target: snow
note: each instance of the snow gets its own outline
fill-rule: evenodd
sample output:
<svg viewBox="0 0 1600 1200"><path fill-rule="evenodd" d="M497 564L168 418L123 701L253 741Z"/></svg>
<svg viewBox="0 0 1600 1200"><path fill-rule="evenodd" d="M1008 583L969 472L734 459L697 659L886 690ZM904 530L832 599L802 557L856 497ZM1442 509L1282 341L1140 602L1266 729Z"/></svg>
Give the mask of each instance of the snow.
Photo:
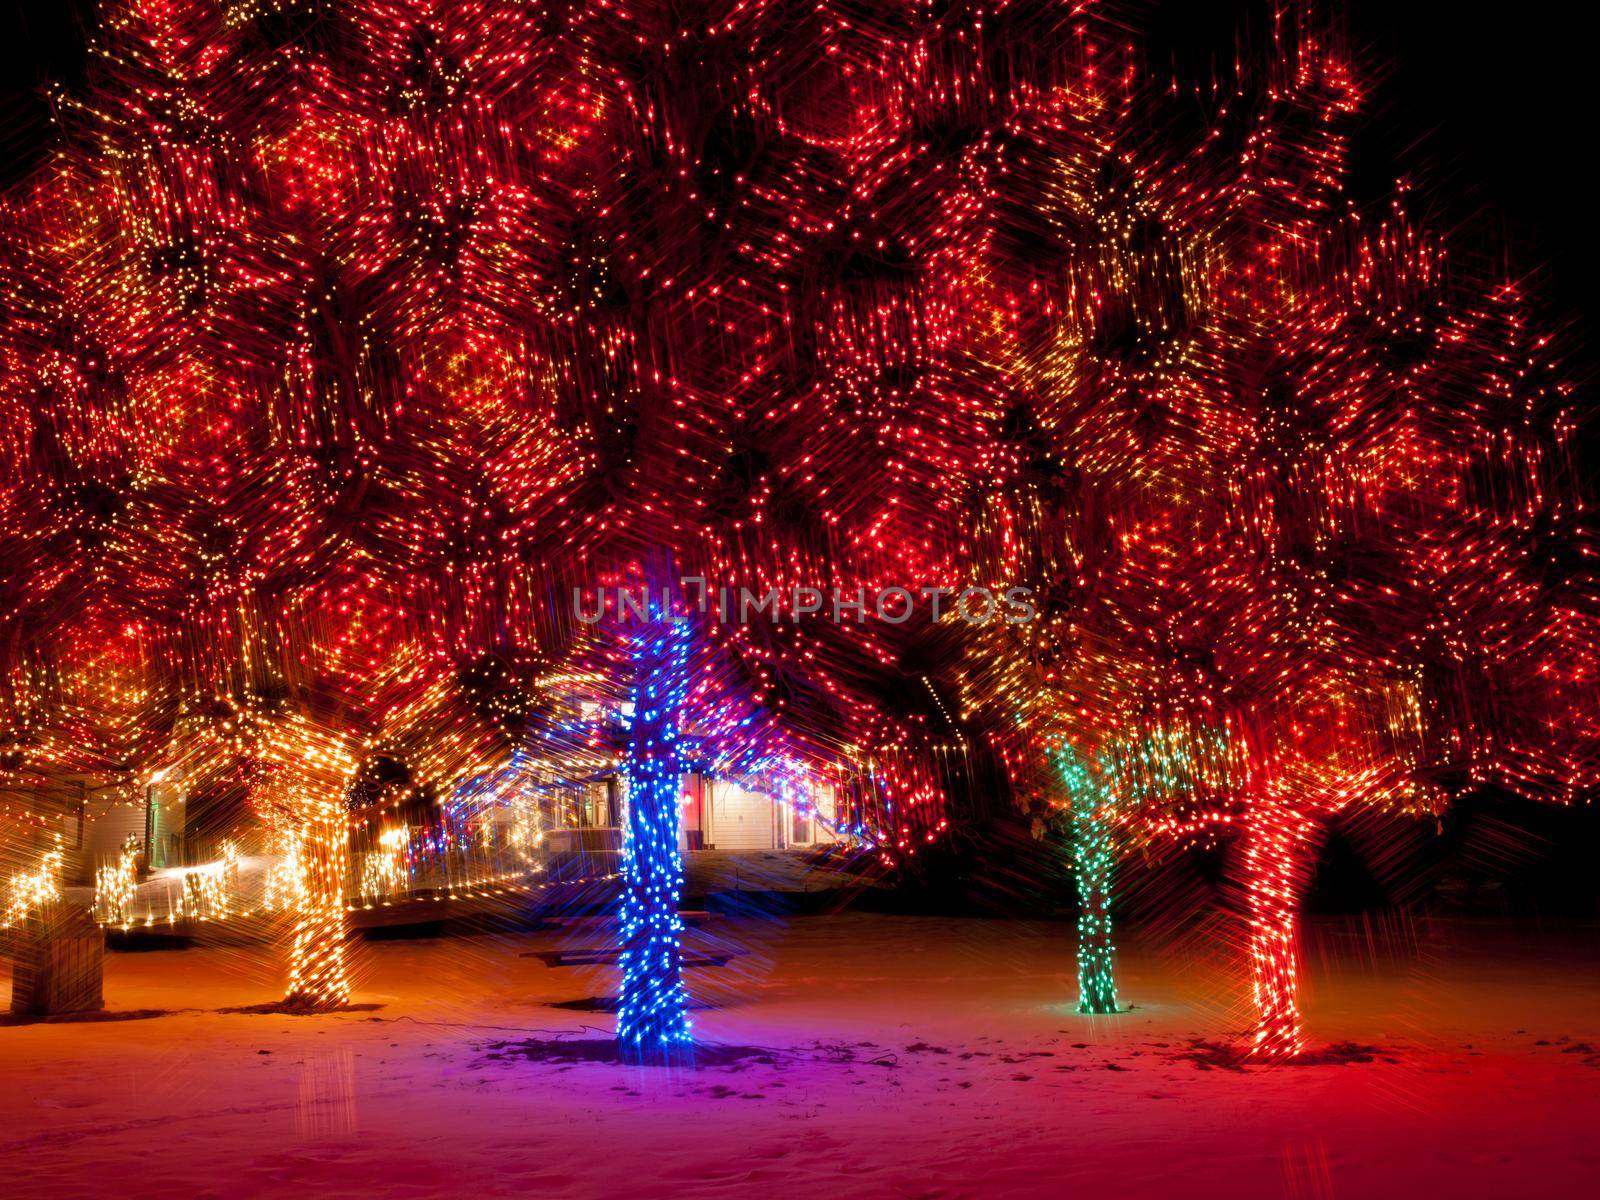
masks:
<svg viewBox="0 0 1600 1200"><path fill-rule="evenodd" d="M1308 932L1307 1009L1311 1031L1324 1042L1353 1044L1320 1065L1235 1069L1213 1047L1236 1039L1246 1023L1233 945L1201 935L1122 948L1120 988L1133 1011L1096 1019L1073 1013L1069 924L845 915L767 922L721 919L691 933L694 946L739 951L727 967L690 971L700 1038L727 1048L694 1069L632 1068L603 1060L610 1017L581 1002L612 991L611 968L552 968L527 954L593 938L593 929L357 944L357 1010L318 1018L224 1011L272 999L279 968L265 945L122 953L109 956L105 993L110 1010L175 1010L145 1019L0 1027L0 1193L8 1197L434 1196L649 1197L1147 1197L1568 1197L1600 1190L1600 1007L1600 939L1592 926L1536 930L1442 921L1373 931L1354 921ZM550 1041L583 1043L552 1056Z"/></svg>

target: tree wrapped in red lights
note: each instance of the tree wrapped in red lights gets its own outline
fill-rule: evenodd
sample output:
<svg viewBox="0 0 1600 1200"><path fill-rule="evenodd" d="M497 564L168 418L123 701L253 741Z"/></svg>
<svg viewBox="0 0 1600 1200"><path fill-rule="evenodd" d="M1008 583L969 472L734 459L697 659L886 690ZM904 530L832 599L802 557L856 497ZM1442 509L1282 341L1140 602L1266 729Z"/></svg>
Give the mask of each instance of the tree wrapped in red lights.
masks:
<svg viewBox="0 0 1600 1200"><path fill-rule="evenodd" d="M469 195L437 209L432 184L457 184L462 159L483 167L470 131L409 120L417 72L446 70L424 43L378 95L364 72L362 17L296 27L294 5L227 10L130 4L108 11L104 63L87 97L66 106L64 148L15 206L22 258L9 296L21 316L18 353L42 429L81 430L17 460L46 487L85 496L114 570L97 567L110 608L148 622L162 646L148 692L166 708L171 748L146 756L150 770L181 769L196 786L248 789L263 819L282 833L298 865L290 1001L315 1008L342 1000L347 791L362 756L361 742L437 716L440 705L418 678L452 678L439 631L408 620L431 596L418 582L450 572L495 518L470 465L453 461L454 437L481 435L459 417L511 353L486 315L455 323L440 281L453 276L464 295L454 310L489 311L504 282L453 257L458 225L471 219ZM414 387L460 373L448 421L420 399L420 419L406 419ZM523 454L516 498L544 495L551 455ZM75 547L25 546L47 571L82 570L82 536ZM83 522L66 512L47 533L59 542ZM475 571L459 590L470 597L485 586ZM527 234L499 226L503 242ZM486 437L496 451L516 438Z"/></svg>
<svg viewBox="0 0 1600 1200"><path fill-rule="evenodd" d="M41 572L18 602L72 620L57 582L83 565L75 530L86 521L135 557L105 583L110 607L150 620L163 648L151 673L170 747L146 760L217 789L243 787L302 860L307 922L296 935L296 1003L338 1002L344 803L402 778L441 789L512 749L550 753L596 737L528 714L542 676L595 674L623 696L638 685L630 667L567 611L570 588L620 584L664 558L713 588L857 585L867 578L788 506L789 528L760 530L777 476L747 457L761 430L786 322L761 248L788 201L844 203L843 157L813 153L809 177L792 173L799 140L777 137L756 173L740 167L756 104L737 47L757 13L682 30L667 9L436 3L152 5L131 1L108 9L106 45L87 95L66 103L64 147L10 213L26 255L7 291L35 321L11 357L24 378L52 372L68 391L23 391L19 402L90 430L70 469L95 475L87 485L25 455L19 465L77 506L63 517L40 505L17 517L19 555ZM724 625L708 612L687 704L702 760L744 770L867 764L875 783L855 790L853 823L883 847L907 850L939 824L937 788L886 699L894 661L867 630L834 635L821 618L747 630ZM848 544L882 546L892 512L882 495L853 515ZM798 420L783 446L786 494L810 497Z"/></svg>
<svg viewBox="0 0 1600 1200"><path fill-rule="evenodd" d="M255 0L221 6L127 0L108 9L106 47L88 94L63 104L64 146L6 209L5 468L0 514L8 717L27 711L25 642L48 641L86 671L82 629L137 630L134 757L251 793L304 865L291 998L313 1007L341 1001L347 807L401 786L445 792L522 754L623 759L631 786L624 1025L665 1046L687 1033L676 925L676 777L690 765L744 775L850 777L850 830L889 857L908 856L948 824L934 744L949 724L933 681L947 645L965 641L964 699L983 713L1020 794L1073 812L1085 922L1083 1007L1112 1009L1110 866L1125 844L1227 826L1239 830L1264 1056L1295 1052L1294 913L1320 825L1352 805L1436 811L1456 789L1487 781L1568 799L1594 779L1594 594L1567 453L1570 410L1512 296L1449 280L1442 253L1396 213L1375 222L1340 208L1344 129L1360 98L1342 51L1283 20L1266 72L1209 101L1215 126L1185 136L1176 105L1093 10L1040 0L939 5L800 0L606 3ZM957 610L965 588L1031 589L1036 621L927 632L929 590ZM631 630L616 611L592 628L570 598L647 583L688 595ZM584 680L605 715L570 718L549 700L553 679Z"/></svg>
<svg viewBox="0 0 1600 1200"><path fill-rule="evenodd" d="M1267 1058L1296 1053L1302 1042L1294 999L1295 911L1324 821L1351 805L1436 812L1457 789L1491 779L1561 799L1594 779L1592 593L1568 454L1569 406L1515 314L1514 301L1448 278L1442 253L1395 212L1370 225L1337 211L1345 124L1359 98L1343 57L1306 28L1286 32L1254 105L1242 86L1196 154L1179 158L1158 142L1162 105L1141 87L1105 88L1100 103L1042 105L1014 115L984 260L998 335L977 344L983 362L999 364L1014 403L977 475L971 512L976 579L1039 589L1040 621L978 636L966 675L969 696L990 709L1023 799L1057 792L1049 760L1054 747L1080 834L1104 848L1107 824L1134 840L1237 827L1259 1021L1254 1050ZM1085 887L1084 1007L1113 1005L1103 900ZM1080 852L1080 872L1105 858Z"/></svg>

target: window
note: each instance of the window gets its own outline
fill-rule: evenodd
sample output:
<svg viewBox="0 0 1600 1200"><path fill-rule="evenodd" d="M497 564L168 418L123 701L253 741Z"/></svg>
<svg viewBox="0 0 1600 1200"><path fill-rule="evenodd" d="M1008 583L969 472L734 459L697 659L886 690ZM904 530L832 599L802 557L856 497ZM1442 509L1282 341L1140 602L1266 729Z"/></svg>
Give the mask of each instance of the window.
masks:
<svg viewBox="0 0 1600 1200"><path fill-rule="evenodd" d="M617 796L617 782L614 777L581 785L575 799L579 828L616 828L619 823Z"/></svg>

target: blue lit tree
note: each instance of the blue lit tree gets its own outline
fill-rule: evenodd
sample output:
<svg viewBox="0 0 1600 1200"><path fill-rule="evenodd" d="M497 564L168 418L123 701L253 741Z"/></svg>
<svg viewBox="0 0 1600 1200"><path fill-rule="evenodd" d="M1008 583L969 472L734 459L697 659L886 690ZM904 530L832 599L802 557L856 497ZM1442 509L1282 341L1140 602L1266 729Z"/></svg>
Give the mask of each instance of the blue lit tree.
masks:
<svg viewBox="0 0 1600 1200"><path fill-rule="evenodd" d="M692 1045L683 975L682 922L679 909L683 880L683 862L679 846L679 783L684 761L679 729L687 691L688 628L685 622L655 608L632 635L633 711L624 766L626 807L620 940L622 984L616 1032L623 1056L643 1061L661 1061Z"/></svg>

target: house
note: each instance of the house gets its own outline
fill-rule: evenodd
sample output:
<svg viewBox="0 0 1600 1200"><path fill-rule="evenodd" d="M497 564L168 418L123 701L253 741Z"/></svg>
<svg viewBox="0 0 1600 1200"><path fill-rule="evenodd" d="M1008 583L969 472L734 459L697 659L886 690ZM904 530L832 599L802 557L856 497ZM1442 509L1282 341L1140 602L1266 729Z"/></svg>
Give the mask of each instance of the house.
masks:
<svg viewBox="0 0 1600 1200"><path fill-rule="evenodd" d="M778 850L832 844L840 840L831 827L837 810L832 785L820 784L787 798L765 781L722 778L696 773L684 777L683 847L686 851L709 850Z"/></svg>
<svg viewBox="0 0 1600 1200"><path fill-rule="evenodd" d="M613 764L596 777L563 780L545 764L516 764L465 784L453 794L402 814L376 813L352 827L348 900L354 910L393 905L408 898L460 895L495 884L577 884L608 879L620 869L626 789ZM191 795L180 780L160 779L146 786L142 805L108 797L87 803L84 819L74 825L67 879L107 924L131 926L252 916L275 910L293 890L291 848L272 836L239 795ZM758 777L734 779L693 771L682 778L681 848L690 857L702 851L771 852L814 848L842 841L833 828L837 803L831 783L806 785Z"/></svg>

